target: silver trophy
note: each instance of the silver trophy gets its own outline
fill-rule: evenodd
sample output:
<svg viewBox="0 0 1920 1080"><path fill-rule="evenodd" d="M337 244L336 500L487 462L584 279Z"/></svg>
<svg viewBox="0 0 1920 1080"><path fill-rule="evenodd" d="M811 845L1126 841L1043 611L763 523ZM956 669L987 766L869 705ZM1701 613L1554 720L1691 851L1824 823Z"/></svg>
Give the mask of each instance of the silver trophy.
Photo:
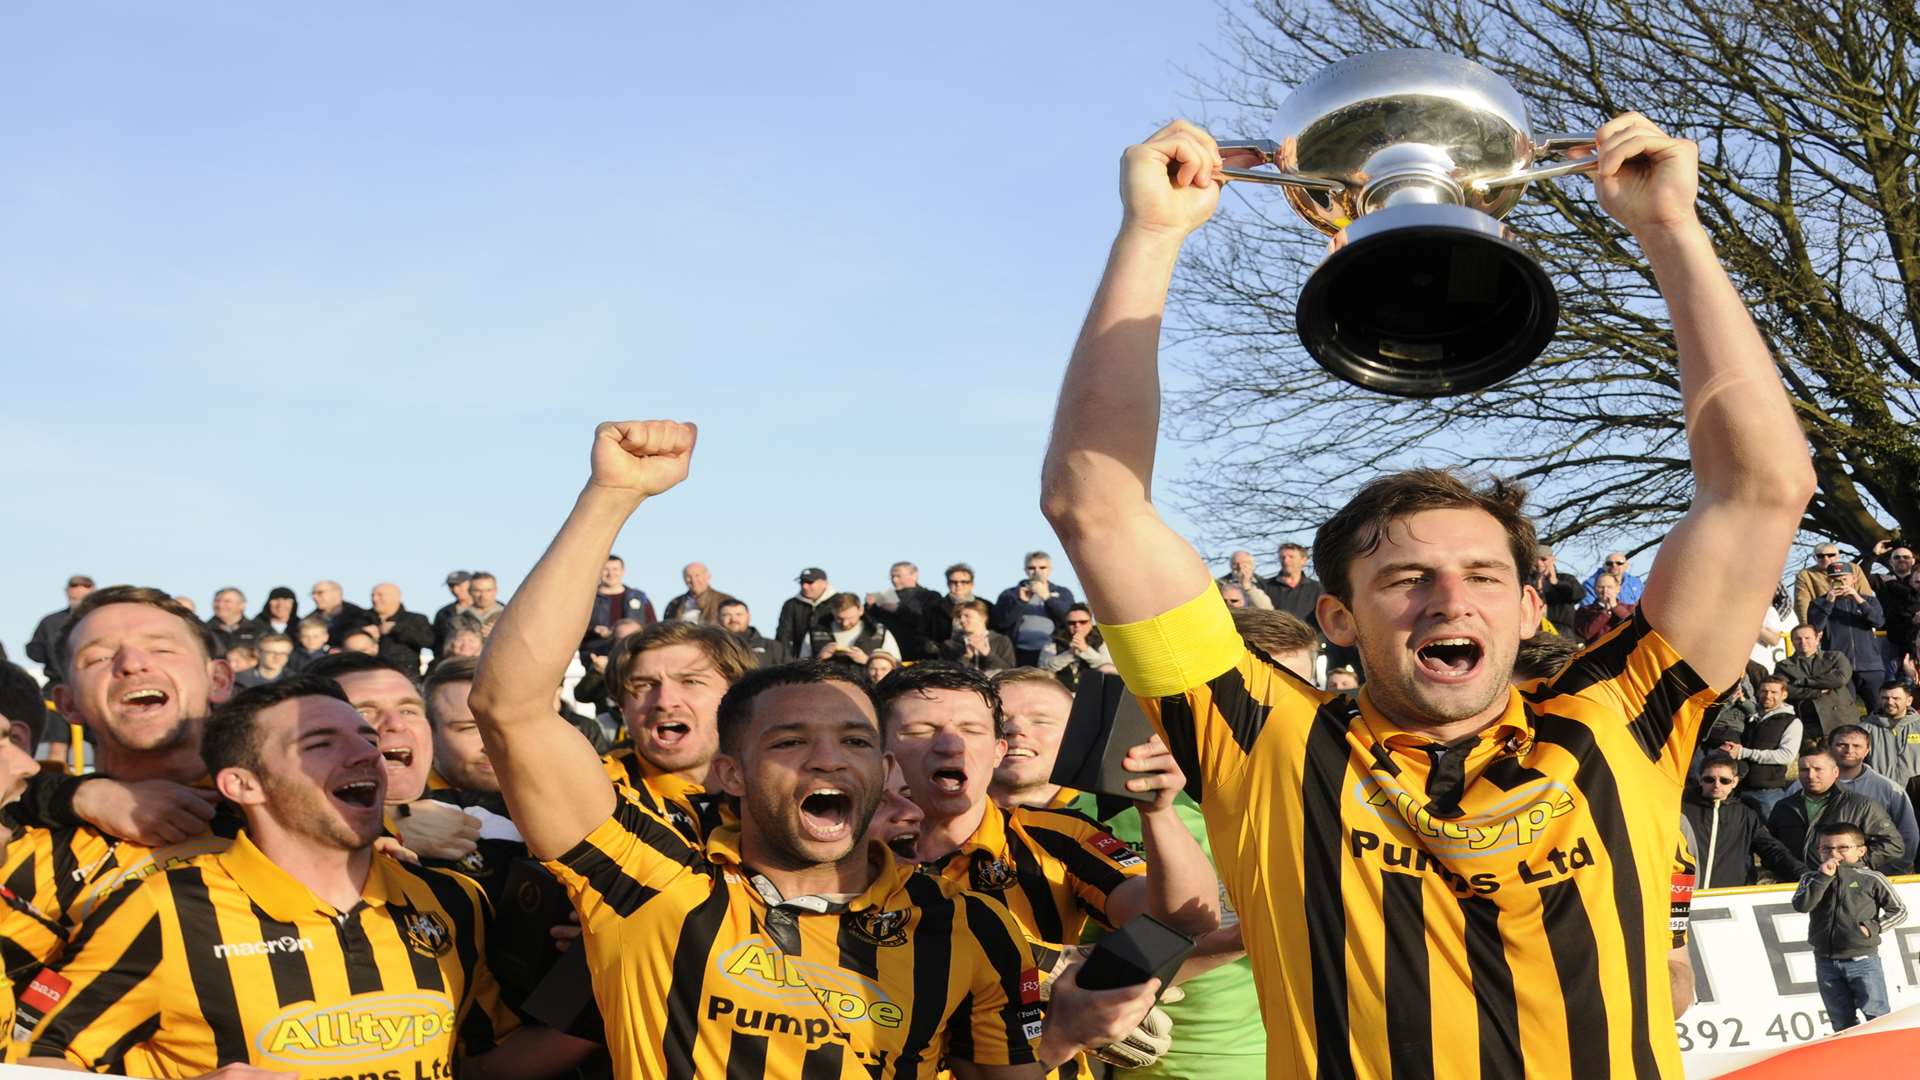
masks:
<svg viewBox="0 0 1920 1080"><path fill-rule="evenodd" d="M1498 219L1514 207L1531 181L1593 167L1591 155L1536 167L1537 160L1594 144L1591 135L1534 134L1524 102L1507 82L1470 60L1428 50L1408 49L1359 54L1329 66L1295 89L1278 110L1278 140L1221 140L1222 150L1255 151L1270 168L1224 170L1233 179L1286 185L1285 197L1303 219L1333 237L1330 253L1310 276L1297 304L1296 325L1304 346L1328 371L1364 388L1405 397L1433 397L1479 390L1502 381L1536 358L1552 336L1558 317L1558 298L1546 273Z"/></svg>

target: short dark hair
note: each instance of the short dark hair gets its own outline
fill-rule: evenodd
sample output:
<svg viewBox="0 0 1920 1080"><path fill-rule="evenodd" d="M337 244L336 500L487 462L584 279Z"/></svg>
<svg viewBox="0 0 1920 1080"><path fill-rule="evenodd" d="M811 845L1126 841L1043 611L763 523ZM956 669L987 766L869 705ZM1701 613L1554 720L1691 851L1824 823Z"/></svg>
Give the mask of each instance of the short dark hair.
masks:
<svg viewBox="0 0 1920 1080"><path fill-rule="evenodd" d="M616 705L624 703L627 666L641 653L677 644L691 644L701 649L715 669L731 685L757 666L756 658L730 633L720 627L675 620L656 623L616 640L610 649L606 677Z"/></svg>
<svg viewBox="0 0 1920 1080"><path fill-rule="evenodd" d="M992 608L986 601L975 598L966 601L955 606L954 611L956 615L961 611L968 610L977 610L984 616L991 618Z"/></svg>
<svg viewBox="0 0 1920 1080"><path fill-rule="evenodd" d="M1586 647L1580 639L1538 631L1534 636L1519 642L1514 663L1513 680L1519 682L1550 678L1559 673Z"/></svg>
<svg viewBox="0 0 1920 1080"><path fill-rule="evenodd" d="M863 602L860 597L851 592L842 592L837 594L830 599L831 610L835 612L849 608L864 608Z"/></svg>
<svg viewBox="0 0 1920 1080"><path fill-rule="evenodd" d="M497 578L493 573L485 571L473 571L470 575L469 582L482 579L497 582Z"/></svg>
<svg viewBox="0 0 1920 1080"><path fill-rule="evenodd" d="M436 664L425 679L421 693L430 727L437 729L442 719L437 715L434 702L436 692L444 686L462 682L472 682L476 675L478 659L474 657L449 657Z"/></svg>
<svg viewBox="0 0 1920 1080"><path fill-rule="evenodd" d="M49 714L39 683L22 668L9 662L0 661L0 717L10 722L26 725L31 733L30 746L38 746ZM4 737L4 731L0 729L0 737Z"/></svg>
<svg viewBox="0 0 1920 1080"><path fill-rule="evenodd" d="M729 596L718 605L715 611L722 611L730 607L739 607L750 610L747 602L736 597Z"/></svg>
<svg viewBox="0 0 1920 1080"><path fill-rule="evenodd" d="M619 563L624 567L624 560L616 554L612 554L610 553L604 561L610 561Z"/></svg>
<svg viewBox="0 0 1920 1080"><path fill-rule="evenodd" d="M418 685L418 676L393 661L378 655L352 652L338 652L320 658L307 668L304 673L332 680L336 680L344 676L374 671L390 671L407 678L409 682Z"/></svg>
<svg viewBox="0 0 1920 1080"><path fill-rule="evenodd" d="M160 589L127 585L115 585L93 590L70 612L62 625L56 644L58 666L64 671L71 668L71 635L87 617L100 608L122 604L142 605L157 608L177 618L190 628L206 659L217 658L219 651L210 627L171 595Z"/></svg>
<svg viewBox="0 0 1920 1080"><path fill-rule="evenodd" d="M260 712L274 705L304 697L327 697L347 703L346 694L332 678L315 675L310 672L286 676L273 682L247 688L214 709L205 724L200 745L201 756L210 777L228 767L259 768L260 735L255 719Z"/></svg>
<svg viewBox="0 0 1920 1080"><path fill-rule="evenodd" d="M778 687L838 682L855 688L872 703L873 689L862 670L846 665L810 660L806 660L748 671L731 685L718 706L716 721L721 752L737 756L746 732L752 720L754 703L761 694Z"/></svg>
<svg viewBox="0 0 1920 1080"><path fill-rule="evenodd" d="M1833 757L1830 751L1824 748L1816 748L1802 751L1798 756L1798 760L1804 761L1809 758L1816 757L1823 757L1827 759L1829 763L1837 766L1837 762Z"/></svg>
<svg viewBox="0 0 1920 1080"><path fill-rule="evenodd" d="M1892 689L1897 689L1907 693L1910 697L1913 696L1914 690L1912 686L1903 680L1891 680L1884 683L1880 688L1881 691Z"/></svg>
<svg viewBox="0 0 1920 1080"><path fill-rule="evenodd" d="M1367 483L1315 533L1313 561L1325 591L1347 606L1352 604L1351 562L1378 549L1392 522L1422 511L1441 509L1478 509L1490 515L1505 530L1517 574L1531 568L1537 544L1536 528L1523 512L1525 488L1502 478L1492 478L1484 487L1475 488L1453 469L1416 468L1383 476Z"/></svg>
<svg viewBox="0 0 1920 1080"><path fill-rule="evenodd" d="M943 573L943 576L950 577L955 571L963 571L968 574L970 578L975 577L975 572L971 566L964 562L960 562L948 566Z"/></svg>
<svg viewBox="0 0 1920 1080"><path fill-rule="evenodd" d="M1764 676L1756 682L1755 686L1756 690L1760 685L1775 684L1787 689L1789 685L1785 677L1775 674L1769 674Z"/></svg>
<svg viewBox="0 0 1920 1080"><path fill-rule="evenodd" d="M1814 834L1818 837L1850 837L1856 840L1863 846L1867 844L1868 838L1862 827L1853 823L1836 821L1822 823L1816 826Z"/></svg>
<svg viewBox="0 0 1920 1080"><path fill-rule="evenodd" d="M1865 727L1858 724L1848 723L1835 726L1826 735L1826 745L1831 746L1834 740L1844 735L1850 736L1857 735L1867 742L1870 748L1872 741L1871 736Z"/></svg>
<svg viewBox="0 0 1920 1080"><path fill-rule="evenodd" d="M1724 767L1734 772L1736 779L1739 775L1738 762L1723 751L1715 750L1704 756L1700 766L1702 772L1711 767Z"/></svg>
<svg viewBox="0 0 1920 1080"><path fill-rule="evenodd" d="M917 663L909 667L903 667L887 677L873 692L882 732L886 731L893 703L909 694L920 696L931 690L954 690L978 694L991 711L996 737L1004 735L1004 717L1002 704L996 683L986 674L972 667L949 661L936 660Z"/></svg>

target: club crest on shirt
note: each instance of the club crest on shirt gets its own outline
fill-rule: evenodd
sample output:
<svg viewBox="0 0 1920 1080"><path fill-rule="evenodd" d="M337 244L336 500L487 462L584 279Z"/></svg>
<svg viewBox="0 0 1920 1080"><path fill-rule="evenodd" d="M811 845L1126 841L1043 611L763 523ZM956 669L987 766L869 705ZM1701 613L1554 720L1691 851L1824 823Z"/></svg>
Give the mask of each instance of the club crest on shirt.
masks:
<svg viewBox="0 0 1920 1080"><path fill-rule="evenodd" d="M852 921L851 929L855 936L877 946L898 946L907 943L907 912L899 910L889 911L874 908L859 913Z"/></svg>
<svg viewBox="0 0 1920 1080"><path fill-rule="evenodd" d="M402 925L405 939L410 949L423 956L436 958L445 955L451 948L453 943L451 931L446 924L435 912L414 912L403 916Z"/></svg>
<svg viewBox="0 0 1920 1080"><path fill-rule="evenodd" d="M976 891L989 892L1002 892L1017 879L1016 868L1011 864L1000 860L985 860L974 862L971 867L971 888Z"/></svg>

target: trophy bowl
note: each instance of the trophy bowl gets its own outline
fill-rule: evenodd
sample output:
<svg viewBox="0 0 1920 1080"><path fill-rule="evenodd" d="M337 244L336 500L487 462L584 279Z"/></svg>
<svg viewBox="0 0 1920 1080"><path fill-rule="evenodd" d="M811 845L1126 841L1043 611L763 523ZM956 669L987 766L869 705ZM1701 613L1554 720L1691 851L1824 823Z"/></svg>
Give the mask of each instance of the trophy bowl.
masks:
<svg viewBox="0 0 1920 1080"><path fill-rule="evenodd" d="M1405 397L1434 397L1482 390L1512 376L1544 351L1558 320L1558 296L1543 269L1499 219L1516 205L1530 181L1592 167L1591 155L1538 167L1541 158L1592 145L1592 136L1533 133L1524 102L1506 81L1470 60L1428 50L1406 49L1359 54L1326 67L1295 89L1279 108L1275 140L1221 140L1221 149L1251 151L1273 168L1227 169L1228 178L1284 185L1286 200L1303 219L1332 238L1329 254L1310 276L1297 303L1296 326L1304 347L1331 373L1363 388Z"/></svg>

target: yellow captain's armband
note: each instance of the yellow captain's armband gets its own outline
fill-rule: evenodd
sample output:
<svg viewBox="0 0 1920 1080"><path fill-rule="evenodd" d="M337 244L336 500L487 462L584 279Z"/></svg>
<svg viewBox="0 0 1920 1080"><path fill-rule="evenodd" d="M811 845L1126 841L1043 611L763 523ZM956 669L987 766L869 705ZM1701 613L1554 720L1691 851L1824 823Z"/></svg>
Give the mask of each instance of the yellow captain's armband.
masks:
<svg viewBox="0 0 1920 1080"><path fill-rule="evenodd" d="M1216 583L1210 582L1204 592L1190 601L1150 619L1119 625L1101 624L1101 632L1116 666L1131 691L1142 698L1175 695L1204 684L1235 666L1246 649Z"/></svg>

